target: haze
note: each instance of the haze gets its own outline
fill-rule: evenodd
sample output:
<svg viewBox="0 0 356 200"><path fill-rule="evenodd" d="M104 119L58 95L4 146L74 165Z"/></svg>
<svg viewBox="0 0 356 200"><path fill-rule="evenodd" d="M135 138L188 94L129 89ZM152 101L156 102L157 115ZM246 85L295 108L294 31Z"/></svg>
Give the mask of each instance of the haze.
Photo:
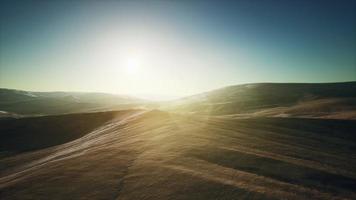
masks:
<svg viewBox="0 0 356 200"><path fill-rule="evenodd" d="M0 87L37 91L79 91L106 92L141 96L170 97L185 96L229 85L256 82L332 82L356 80L355 57L356 53L355 24L355 1L306 1L270 2L244 1L225 2L219 1L116 1L94 2L81 1L69 2L46 2L38 1L28 3L8 1L1 5L1 22Z"/></svg>
<svg viewBox="0 0 356 200"><path fill-rule="evenodd" d="M7 200L223 200L354 200L356 196L356 2L352 0L214 0L74 0L6 0L0 2L0 200Z"/></svg>
<svg viewBox="0 0 356 200"><path fill-rule="evenodd" d="M355 59L356 51L355 42L354 3L347 2L335 3L326 2L321 4L315 1L255 4L255 1L241 1L233 3L190 1L154 1L144 3L139 1L113 1L90 3L85 1L69 2L35 2L30 4L8 1L1 5L1 51L0 86L4 87L38 91L95 91L137 95L183 96L228 85L252 82L327 82L355 80Z"/></svg>

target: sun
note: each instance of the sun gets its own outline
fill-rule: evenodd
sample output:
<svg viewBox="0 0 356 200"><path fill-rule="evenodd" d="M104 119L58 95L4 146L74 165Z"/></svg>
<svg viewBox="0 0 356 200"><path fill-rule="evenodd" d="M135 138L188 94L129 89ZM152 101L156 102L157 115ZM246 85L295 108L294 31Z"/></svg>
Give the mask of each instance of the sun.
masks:
<svg viewBox="0 0 356 200"><path fill-rule="evenodd" d="M137 56L131 56L127 58L126 62L126 66L125 66L127 73L132 74L138 73L142 65L142 60Z"/></svg>

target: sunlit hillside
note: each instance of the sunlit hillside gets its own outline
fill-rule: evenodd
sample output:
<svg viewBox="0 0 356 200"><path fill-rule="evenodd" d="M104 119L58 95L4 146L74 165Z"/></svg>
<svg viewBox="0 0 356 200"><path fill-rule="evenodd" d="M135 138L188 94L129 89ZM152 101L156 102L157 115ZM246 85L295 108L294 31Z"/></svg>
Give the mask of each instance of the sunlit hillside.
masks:
<svg viewBox="0 0 356 200"><path fill-rule="evenodd" d="M356 82L346 82L344 83L334 83L312 84L291 83L287 84L283 83L264 83L239 85L227 87L188 97L167 103L167 104L161 108L179 112L185 112L209 115L227 115L237 117L260 117L264 116L289 117L329 118L352 119L356 119Z"/></svg>
<svg viewBox="0 0 356 200"><path fill-rule="evenodd" d="M356 130L355 115L355 83L338 83L334 84L258 84L234 86L217 90L171 102L156 103L163 111L146 108L115 111L80 113L31 117L24 115L8 116L0 119L0 189L2 197L7 199L193 199L353 199L356 194L353 190L356 186L356 138L354 134ZM23 95L17 100L23 103ZM96 96L89 93L84 96Z"/></svg>
<svg viewBox="0 0 356 200"><path fill-rule="evenodd" d="M0 200L356 200L356 0L318 1L312 0L282 1L270 0L108 0L100 1L74 0L0 0Z"/></svg>
<svg viewBox="0 0 356 200"><path fill-rule="evenodd" d="M356 127L355 121L336 120L269 118L235 119L210 117L206 118L188 115L171 114L166 112L137 110L117 112L112 120L96 125L95 129L78 138L78 133L68 142L60 144L51 142L52 137L57 138L68 137L60 131L53 132L49 129L41 132L41 139L32 141L39 144L47 141L49 147L35 151L12 152L14 156L4 156L1 160L1 170L0 187L2 197L6 199L200 199L345 199L351 199L355 197L354 189L356 185L355 156L356 142L354 134ZM92 115L78 115L52 117L55 121L45 117L41 118L48 123L45 127L54 127L58 130L69 131L67 127L58 126L58 120L73 119L92 120ZM8 124L33 122L32 127L41 126L42 121L37 118L30 118L25 121L16 119ZM22 150L15 144L1 140L2 151ZM29 143L32 139L25 139L27 132L15 134L19 142L22 138ZM2 121L2 134L6 125ZM99 117L104 113L97 113Z"/></svg>

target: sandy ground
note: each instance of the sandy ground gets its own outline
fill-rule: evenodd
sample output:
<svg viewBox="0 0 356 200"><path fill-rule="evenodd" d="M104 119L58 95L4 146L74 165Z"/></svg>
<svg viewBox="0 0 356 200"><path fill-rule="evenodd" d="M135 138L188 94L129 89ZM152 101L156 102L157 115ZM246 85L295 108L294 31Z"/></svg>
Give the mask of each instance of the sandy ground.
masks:
<svg viewBox="0 0 356 200"><path fill-rule="evenodd" d="M173 114L159 111L137 111L120 116L80 138L64 144L36 151L19 154L1 159L0 164L8 167L2 167L0 173L0 199L118 199L127 200L150 199L154 200L163 199L291 199L355 199L356 177L356 140L354 134L356 129L355 122L335 120L308 120L271 118L236 119L227 117L209 117Z"/></svg>

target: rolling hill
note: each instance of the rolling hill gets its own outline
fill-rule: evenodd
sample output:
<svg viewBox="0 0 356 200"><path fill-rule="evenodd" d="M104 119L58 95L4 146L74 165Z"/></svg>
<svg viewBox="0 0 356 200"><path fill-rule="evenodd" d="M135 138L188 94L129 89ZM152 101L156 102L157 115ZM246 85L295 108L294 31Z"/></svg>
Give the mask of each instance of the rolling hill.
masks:
<svg viewBox="0 0 356 200"><path fill-rule="evenodd" d="M102 93L67 92L34 92L6 89L0 89L0 110L5 116L18 115L52 115L70 113L102 111L124 109L138 107L148 102L141 99L127 96Z"/></svg>
<svg viewBox="0 0 356 200"><path fill-rule="evenodd" d="M257 116L270 116L311 117L342 118L356 119L356 82L345 82L343 83L322 83L318 84L314 83L263 83L239 85L227 87L173 101L166 104L161 108L172 111L214 115L233 115L242 117Z"/></svg>
<svg viewBox="0 0 356 200"><path fill-rule="evenodd" d="M162 200L169 199L175 200L256 199L262 200L269 199L354 199L356 183L356 153L355 121L349 120L278 118L257 118L241 119L175 114L161 111L128 110L108 114L100 113L87 115L80 114L22 119L12 119L11 123L2 124L9 134L14 128L21 130L18 134L10 134L5 137L22 137L26 133L21 126L32 121L34 125L30 126L28 130L36 130L35 124L46 121L46 128L39 133L32 133L34 138L28 137L26 141L31 142L40 140L37 150L21 149L21 153L3 157L0 161L0 192L2 199L117 199L123 200L142 199ZM13 151L18 145L2 145L2 150ZM96 121L102 117L107 118L97 123L76 123L80 120ZM50 143L52 138L67 138L58 144ZM58 125L68 120L74 123L69 127ZM81 127L79 132L74 131L76 126ZM50 127L57 127L60 131L54 131ZM48 145L43 146L42 142L48 141ZM0 140L2 144L11 144L4 141ZM68 133L74 135L67 139Z"/></svg>
<svg viewBox="0 0 356 200"><path fill-rule="evenodd" d="M356 176L356 82L343 83L313 84L289 84L263 83L232 86L169 102L160 102L161 110L143 109L132 109L146 104L139 100L104 94L80 93L34 93L22 91L2 90L0 101L3 118L0 121L0 198L8 200L86 199L155 200L217 200L245 199L260 200L284 199L297 200L311 199L324 200L355 200ZM34 114L42 116L28 116Z"/></svg>
<svg viewBox="0 0 356 200"><path fill-rule="evenodd" d="M206 115L232 115L235 117L255 117L259 116L278 117L328 118L337 119L356 119L356 82L346 82L342 83L264 83L248 84L231 86L195 95L168 102L152 102L128 96L99 93L59 92L33 92L5 89L0 89L0 117L21 117L21 115L54 115L70 113L92 112L140 108L159 108L166 111L184 113L192 113Z"/></svg>
<svg viewBox="0 0 356 200"><path fill-rule="evenodd" d="M55 115L40 117L28 117L16 119L10 118L0 120L0 152L4 155L11 155L40 149L65 143L83 136L89 132L111 121L124 113L136 112L136 110L132 110L128 111L125 110L121 111L113 111L90 113L83 113L59 115Z"/></svg>

